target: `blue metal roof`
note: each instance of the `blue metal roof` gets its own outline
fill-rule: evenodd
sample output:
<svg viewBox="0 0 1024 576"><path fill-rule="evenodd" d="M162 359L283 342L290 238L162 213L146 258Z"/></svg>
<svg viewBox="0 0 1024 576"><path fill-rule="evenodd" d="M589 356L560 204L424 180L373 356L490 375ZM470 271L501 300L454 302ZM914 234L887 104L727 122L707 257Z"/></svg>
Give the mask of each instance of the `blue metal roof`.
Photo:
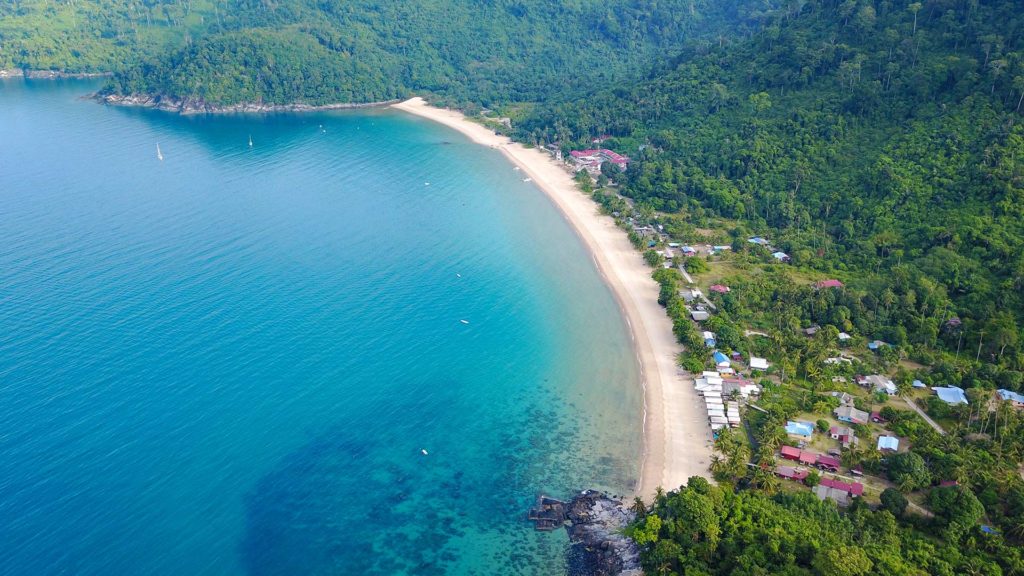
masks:
<svg viewBox="0 0 1024 576"><path fill-rule="evenodd" d="M968 404L968 401L963 389L955 386L951 386L949 387L933 387L933 389L941 400L950 404Z"/></svg>
<svg viewBox="0 0 1024 576"><path fill-rule="evenodd" d="M998 389L997 392L1002 400L1012 400L1012 401L1024 403L1024 395L1005 389Z"/></svg>
<svg viewBox="0 0 1024 576"><path fill-rule="evenodd" d="M785 431L789 434L810 437L813 433L815 427L812 423L800 421L788 421L785 427Z"/></svg>
<svg viewBox="0 0 1024 576"><path fill-rule="evenodd" d="M718 351L714 352L713 357L716 363L728 363L729 361L728 357L724 354Z"/></svg>
<svg viewBox="0 0 1024 576"><path fill-rule="evenodd" d="M899 439L895 437L889 436L882 436L878 438L877 450L881 450L885 449L894 451L898 450L899 443Z"/></svg>

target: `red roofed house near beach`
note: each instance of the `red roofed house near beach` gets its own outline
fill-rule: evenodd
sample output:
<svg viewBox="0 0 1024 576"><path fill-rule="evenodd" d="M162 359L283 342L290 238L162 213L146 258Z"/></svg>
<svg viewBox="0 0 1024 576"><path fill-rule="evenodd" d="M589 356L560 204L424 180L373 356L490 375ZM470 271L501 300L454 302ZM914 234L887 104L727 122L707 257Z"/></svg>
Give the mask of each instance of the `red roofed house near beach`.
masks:
<svg viewBox="0 0 1024 576"><path fill-rule="evenodd" d="M585 150L571 151L570 154L574 163L578 169L584 169L593 174L599 173L602 162L609 162L615 165L621 170L626 170L630 161L628 157L616 153L610 150L604 149L589 149Z"/></svg>

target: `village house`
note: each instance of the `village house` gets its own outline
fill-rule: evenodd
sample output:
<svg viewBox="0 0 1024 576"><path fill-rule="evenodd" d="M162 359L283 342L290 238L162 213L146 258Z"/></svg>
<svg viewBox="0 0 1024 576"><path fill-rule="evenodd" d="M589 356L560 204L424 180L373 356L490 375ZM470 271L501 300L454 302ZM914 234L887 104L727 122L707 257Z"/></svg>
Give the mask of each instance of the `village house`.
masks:
<svg viewBox="0 0 1024 576"><path fill-rule="evenodd" d="M761 389L758 385L740 378L728 378L723 380L723 394L729 396L733 394L737 394L745 399L751 396L756 396L760 394Z"/></svg>
<svg viewBox="0 0 1024 576"><path fill-rule="evenodd" d="M815 462L815 466L824 471L833 472L838 472L841 465L839 458L831 455L817 455Z"/></svg>
<svg viewBox="0 0 1024 576"><path fill-rule="evenodd" d="M679 291L679 295L683 298L685 302L690 303L698 299L702 296L702 292L697 288L684 288Z"/></svg>
<svg viewBox="0 0 1024 576"><path fill-rule="evenodd" d="M786 421L785 430L788 435L796 437L803 440L810 440L814 432L815 427L813 423L801 421Z"/></svg>
<svg viewBox="0 0 1024 576"><path fill-rule="evenodd" d="M965 405L969 403L963 388L953 386L947 387L933 387L932 389L940 399L948 404L953 405L963 404Z"/></svg>
<svg viewBox="0 0 1024 576"><path fill-rule="evenodd" d="M848 483L833 479L826 478L822 478L819 484L814 488L814 492L820 500L831 499L841 506L847 506L851 498L863 496L863 485L856 482Z"/></svg>
<svg viewBox="0 0 1024 576"><path fill-rule="evenodd" d="M831 394L834 397L838 398L840 405L853 405L854 400L853 396L846 392L833 391Z"/></svg>
<svg viewBox="0 0 1024 576"><path fill-rule="evenodd" d="M691 316L693 320L698 322L702 321L707 320L710 316L708 312L703 310L691 310Z"/></svg>
<svg viewBox="0 0 1024 576"><path fill-rule="evenodd" d="M775 470L776 475L784 479L801 482L806 479L809 474L809 471L805 469L788 466L778 466Z"/></svg>
<svg viewBox="0 0 1024 576"><path fill-rule="evenodd" d="M772 257L776 260L785 263L790 261L790 256L782 251L777 251L772 254Z"/></svg>
<svg viewBox="0 0 1024 576"><path fill-rule="evenodd" d="M880 340L875 340L867 344L868 348L873 351L877 351L885 347L890 347L890 344Z"/></svg>
<svg viewBox="0 0 1024 576"><path fill-rule="evenodd" d="M899 440L897 437L889 436L879 436L877 444L877 449L881 452L890 452L894 453L898 451L899 444Z"/></svg>
<svg viewBox="0 0 1024 576"><path fill-rule="evenodd" d="M795 461L799 460L802 451L800 449L793 447L784 445L780 449L780 457L784 459Z"/></svg>
<svg viewBox="0 0 1024 576"><path fill-rule="evenodd" d="M869 420L869 414L850 405L843 405L833 411L836 418L841 421L856 424L866 424Z"/></svg>
<svg viewBox="0 0 1024 576"><path fill-rule="evenodd" d="M716 345L716 341L715 334L709 331L703 331L702 337L703 335L704 342L707 347L712 348Z"/></svg>
<svg viewBox="0 0 1024 576"><path fill-rule="evenodd" d="M730 288L726 286L719 284L715 284L710 286L709 290L713 292L724 294L730 292Z"/></svg>
<svg viewBox="0 0 1024 576"><path fill-rule="evenodd" d="M803 450L797 460L801 464L808 466L814 466L817 462L818 458L818 454L809 451Z"/></svg>
<svg viewBox="0 0 1024 576"><path fill-rule="evenodd" d="M764 358L756 357L751 355L749 365L752 370L767 371L769 367L768 361Z"/></svg>
<svg viewBox="0 0 1024 576"><path fill-rule="evenodd" d="M1017 409L1024 408L1024 395L1005 389L998 389L997 393L1001 400L1011 402L1012 406Z"/></svg>
<svg viewBox="0 0 1024 576"><path fill-rule="evenodd" d="M853 430L847 426L832 426L830 429L830 437L834 440L838 440L844 449L852 445L857 443L857 439Z"/></svg>
<svg viewBox="0 0 1024 576"><path fill-rule="evenodd" d="M816 283L815 286L817 289L836 288L842 288L844 287L843 283L836 279L826 279L828 280L823 280Z"/></svg>
<svg viewBox="0 0 1024 576"><path fill-rule="evenodd" d="M888 378L882 375L876 374L858 378L857 383L862 386L867 387L875 391L882 391L890 395L896 395L898 392L896 385Z"/></svg>

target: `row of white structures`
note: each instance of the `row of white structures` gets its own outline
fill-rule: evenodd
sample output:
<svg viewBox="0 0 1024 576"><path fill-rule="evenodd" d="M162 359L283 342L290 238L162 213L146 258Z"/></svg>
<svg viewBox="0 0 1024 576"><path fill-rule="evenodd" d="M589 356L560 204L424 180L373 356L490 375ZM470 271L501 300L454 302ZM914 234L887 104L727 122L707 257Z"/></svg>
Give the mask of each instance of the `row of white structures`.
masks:
<svg viewBox="0 0 1024 576"><path fill-rule="evenodd" d="M712 430L716 431L727 427L738 427L741 422L739 410L739 403L735 401L723 401L723 380L719 372L703 372L702 377L695 379L695 387L698 393L702 395L706 406L708 419ZM741 388L740 394L745 396L749 395L749 391L745 394Z"/></svg>

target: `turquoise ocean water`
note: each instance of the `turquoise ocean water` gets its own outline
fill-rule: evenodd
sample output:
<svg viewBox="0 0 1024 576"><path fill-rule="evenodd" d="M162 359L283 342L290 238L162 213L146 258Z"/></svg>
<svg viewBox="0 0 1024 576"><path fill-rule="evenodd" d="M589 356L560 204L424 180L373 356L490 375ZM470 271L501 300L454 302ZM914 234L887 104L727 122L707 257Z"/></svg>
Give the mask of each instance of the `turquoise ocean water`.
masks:
<svg viewBox="0 0 1024 576"><path fill-rule="evenodd" d="M637 480L642 400L624 321L581 244L553 206L495 151L475 145L449 129L391 111L187 118L153 111L104 107L78 98L96 87L95 82L0 82L0 575L559 574L565 535L533 533L523 516L536 495L600 486L622 494Z"/></svg>

